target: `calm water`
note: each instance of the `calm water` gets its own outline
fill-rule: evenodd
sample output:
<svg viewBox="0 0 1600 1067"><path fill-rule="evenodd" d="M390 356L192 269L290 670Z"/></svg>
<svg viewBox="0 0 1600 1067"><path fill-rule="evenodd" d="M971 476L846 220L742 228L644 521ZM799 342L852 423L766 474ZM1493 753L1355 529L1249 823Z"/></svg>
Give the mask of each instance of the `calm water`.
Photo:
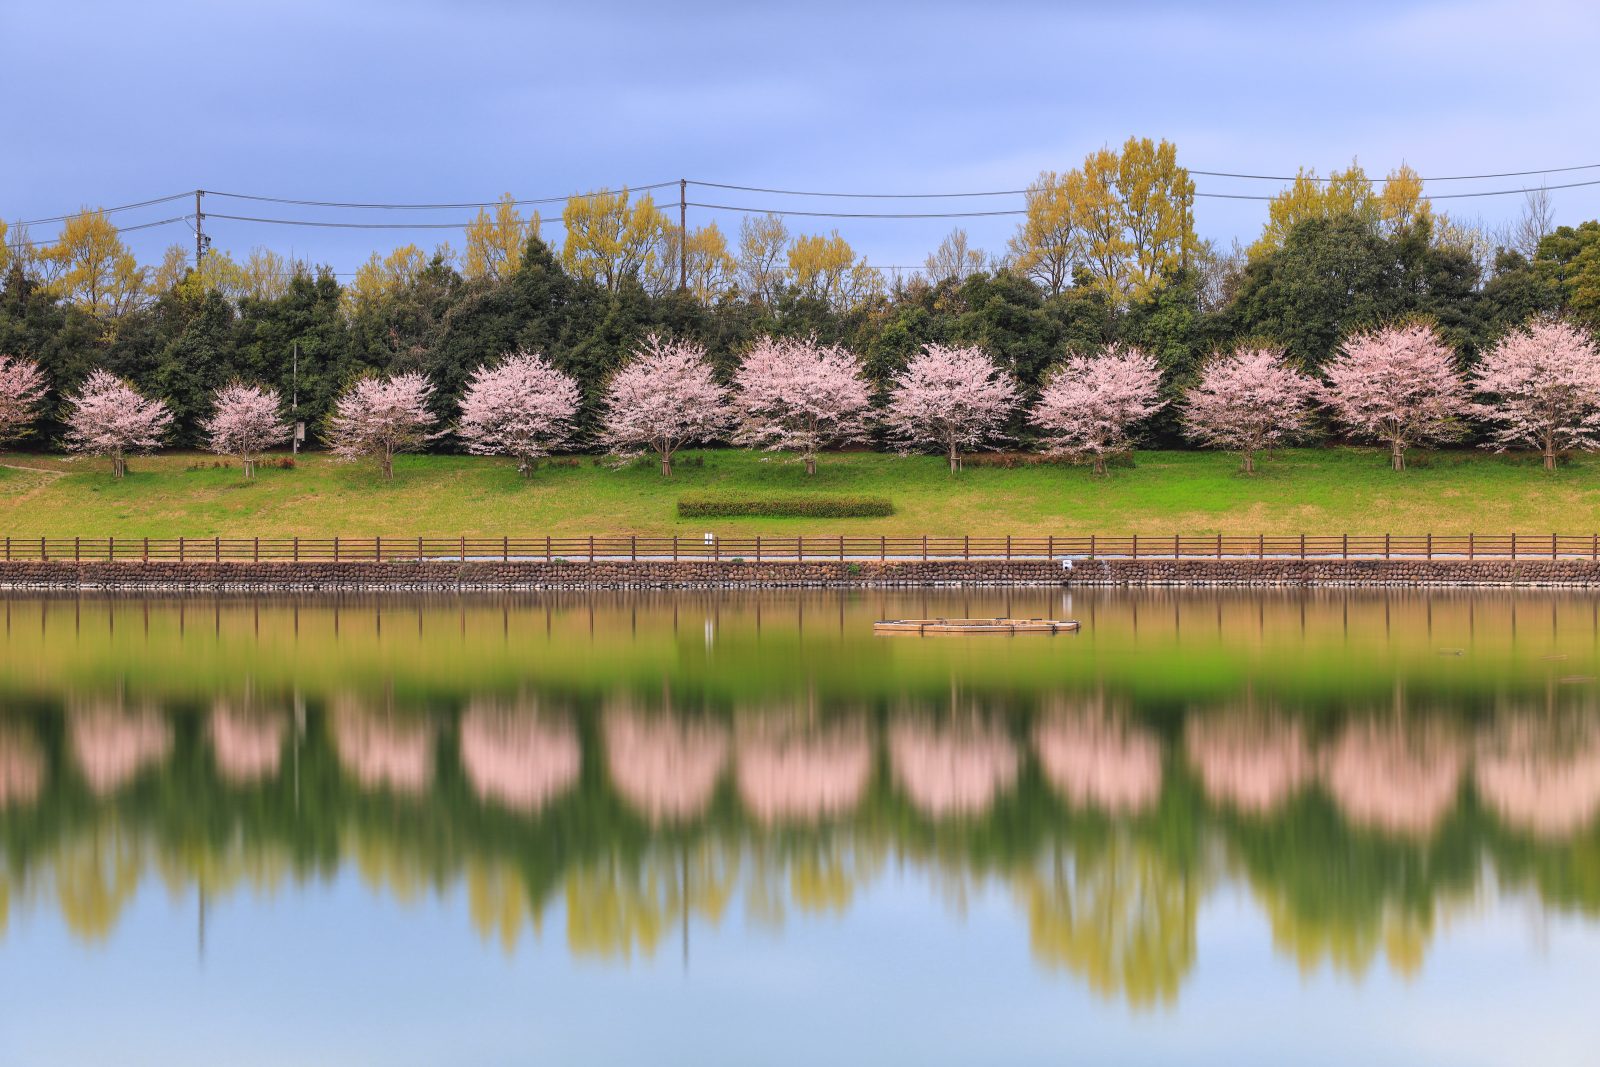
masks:
<svg viewBox="0 0 1600 1067"><path fill-rule="evenodd" d="M1600 632L1596 598L1541 595L979 593L636 595L450 599L0 600L0 1063L14 1064L487 1063L1594 1063L1600 1032ZM875 617L999 613L1080 617L1084 633L1060 637L873 638Z"/></svg>

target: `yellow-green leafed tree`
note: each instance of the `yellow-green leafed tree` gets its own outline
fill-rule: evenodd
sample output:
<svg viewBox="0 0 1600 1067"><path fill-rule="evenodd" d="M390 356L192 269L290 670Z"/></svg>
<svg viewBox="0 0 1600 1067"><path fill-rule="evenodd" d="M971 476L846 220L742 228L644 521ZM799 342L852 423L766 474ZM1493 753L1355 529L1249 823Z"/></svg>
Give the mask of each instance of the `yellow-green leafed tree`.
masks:
<svg viewBox="0 0 1600 1067"><path fill-rule="evenodd" d="M1082 256L1082 238L1078 226L1069 178L1081 184L1081 176L1074 172L1062 175L1046 170L1028 187L1025 219L1008 244L1015 271L1033 280L1049 296L1059 295L1072 283L1073 271Z"/></svg>
<svg viewBox="0 0 1600 1067"><path fill-rule="evenodd" d="M46 285L51 293L100 317L116 317L136 306L144 294L146 273L132 253L121 241L117 230L101 210L79 212L64 223L55 243L41 250L39 255Z"/></svg>
<svg viewBox="0 0 1600 1067"><path fill-rule="evenodd" d="M786 266L790 235L780 216L769 214L762 216L745 216L740 225L737 278L740 289L749 297L770 305L781 291L788 280Z"/></svg>
<svg viewBox="0 0 1600 1067"><path fill-rule="evenodd" d="M1067 194L1073 203L1076 224L1083 238L1084 264L1096 287L1105 293L1114 307L1124 296L1125 263L1132 250L1126 235L1124 214L1118 189L1121 167L1118 155L1108 148L1102 148L1086 157L1081 170L1067 176Z"/></svg>
<svg viewBox="0 0 1600 1067"><path fill-rule="evenodd" d="M370 258L357 269L355 276L344 291L347 308L352 312L373 306L413 284L428 266L428 257L417 245L409 244L393 249L386 257L374 252Z"/></svg>
<svg viewBox="0 0 1600 1067"><path fill-rule="evenodd" d="M615 193L608 190L570 197L562 214L566 235L562 250L562 264L570 274L593 281L614 293L629 277L647 283L662 262L672 226L648 194L632 202L627 188Z"/></svg>
<svg viewBox="0 0 1600 1067"><path fill-rule="evenodd" d="M1347 169L1333 172L1325 182L1312 170L1300 169L1293 183L1268 204L1268 221L1261 236L1249 248L1250 258L1256 258L1282 247L1290 231L1307 220L1353 215L1389 233L1394 233L1419 221L1432 218L1431 204L1423 194L1423 181L1414 169L1404 164L1387 175L1382 193L1377 192L1372 181L1358 163L1354 162Z"/></svg>
<svg viewBox="0 0 1600 1067"><path fill-rule="evenodd" d="M1186 170L1178 165L1175 146L1171 142L1129 138L1119 158L1117 185L1122 212L1125 252L1118 290L1135 299L1142 299L1184 264L1185 253L1195 248L1189 208L1195 187Z"/></svg>
<svg viewBox="0 0 1600 1067"><path fill-rule="evenodd" d="M839 308L853 307L883 292L883 281L880 273L862 258L858 260L852 247L834 230L829 236L799 236L790 246L788 252L789 271L795 285L801 291Z"/></svg>
<svg viewBox="0 0 1600 1067"><path fill-rule="evenodd" d="M738 265L730 253L727 240L714 221L706 226L690 231L683 245L682 269L689 292L702 304L711 304L732 288ZM668 231L656 289L663 292L678 288L680 279L679 232L675 228Z"/></svg>
<svg viewBox="0 0 1600 1067"><path fill-rule="evenodd" d="M466 246L462 267L463 275L470 281L488 280L494 281L508 279L518 268L528 241L539 234L542 220L536 210L530 218L524 218L517 208L510 192L504 194L491 213L486 209L481 209L465 231Z"/></svg>
<svg viewBox="0 0 1600 1067"><path fill-rule="evenodd" d="M8 241L8 224L0 218L0 284L3 284L3 279L9 271L11 263L11 251Z"/></svg>

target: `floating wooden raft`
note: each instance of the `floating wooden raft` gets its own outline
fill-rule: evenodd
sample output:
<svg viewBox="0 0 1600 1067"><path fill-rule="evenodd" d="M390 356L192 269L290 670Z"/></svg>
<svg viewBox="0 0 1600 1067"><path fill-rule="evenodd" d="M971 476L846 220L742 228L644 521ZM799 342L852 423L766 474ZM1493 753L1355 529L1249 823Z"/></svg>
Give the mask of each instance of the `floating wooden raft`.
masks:
<svg viewBox="0 0 1600 1067"><path fill-rule="evenodd" d="M978 634L1001 633L1005 634L1073 632L1079 629L1080 624L1075 620L993 618L983 619L935 619L882 620L874 623L874 632L882 634Z"/></svg>

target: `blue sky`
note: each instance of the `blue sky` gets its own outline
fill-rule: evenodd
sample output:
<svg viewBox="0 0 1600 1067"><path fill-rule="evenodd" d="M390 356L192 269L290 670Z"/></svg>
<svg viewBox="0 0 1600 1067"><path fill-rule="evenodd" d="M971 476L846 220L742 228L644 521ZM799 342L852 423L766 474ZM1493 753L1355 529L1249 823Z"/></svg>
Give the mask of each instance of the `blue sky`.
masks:
<svg viewBox="0 0 1600 1067"><path fill-rule="evenodd" d="M927 192L1020 188L1043 168L1068 169L1094 148L1135 134L1172 139L1190 168L1275 174L1361 162L1376 175L1405 160L1429 176L1600 163L1600 110L1587 59L1600 51L1600 11L1582 0L1498 3L1182 4L866 3L533 4L494 0L283 0L273 3L63 1L0 6L0 86L8 103L0 117L0 216L15 221L201 188L323 200L440 202L563 194L599 186L689 178L798 189ZM240 254L260 243L350 271L373 249L413 240L427 248L450 233L312 229L211 220L216 243ZM956 221L792 219L794 232L839 230L877 264L917 264ZM208 211L296 219L459 220L471 212L363 213L211 199ZM1196 224L1205 237L1250 239L1265 215L1262 203L1201 199ZM823 210L928 210L928 202L822 201L697 189L691 200ZM1554 192L1559 222L1600 216L1600 186ZM1448 211L1495 222L1517 213L1518 197L1439 202ZM144 258L193 237L181 222L128 235ZM977 244L999 250L1016 221L999 217L964 221ZM1200 191L1271 193L1273 183L1199 177ZM1432 185L1432 193L1519 187L1535 177ZM933 210L1016 208L1020 197L934 202ZM153 221L190 209L182 202L117 215L122 223ZM731 233L738 215L692 209L691 225L715 217ZM1600 179L1596 170L1548 177L1549 183Z"/></svg>

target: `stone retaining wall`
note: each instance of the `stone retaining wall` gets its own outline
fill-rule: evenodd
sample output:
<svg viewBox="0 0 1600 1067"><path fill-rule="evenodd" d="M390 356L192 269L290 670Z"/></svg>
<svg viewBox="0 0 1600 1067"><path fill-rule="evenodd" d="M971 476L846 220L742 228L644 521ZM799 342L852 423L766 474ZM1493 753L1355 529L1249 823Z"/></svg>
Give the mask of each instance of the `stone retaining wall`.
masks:
<svg viewBox="0 0 1600 1067"><path fill-rule="evenodd" d="M1484 560L1112 559L1075 561L1069 570L1057 561L1017 560L846 562L581 561L273 562L0 562L0 589L136 591L468 591L566 589L849 588L997 586L1158 586L1243 587L1352 586L1385 587L1553 587L1600 588L1600 563L1584 560Z"/></svg>

